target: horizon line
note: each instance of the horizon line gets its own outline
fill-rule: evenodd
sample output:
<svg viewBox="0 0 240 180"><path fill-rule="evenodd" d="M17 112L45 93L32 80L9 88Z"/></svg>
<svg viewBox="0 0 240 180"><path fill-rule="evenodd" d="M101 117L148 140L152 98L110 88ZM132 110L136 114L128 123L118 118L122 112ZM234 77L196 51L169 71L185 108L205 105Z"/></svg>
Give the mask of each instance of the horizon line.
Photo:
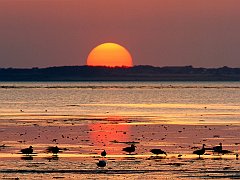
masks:
<svg viewBox="0 0 240 180"><path fill-rule="evenodd" d="M235 69L239 69L240 67L232 67L224 65L225 66L213 67L195 67L191 65L173 66L161 66L147 65L143 65L125 66L117 66L113 67L107 66L98 66L80 65L63 65L61 66L56 66L38 67L0 67L0 69L41 69L54 68L71 67L82 67L99 68L104 68L115 69L128 68L141 67L145 67L162 68L192 68L199 69L197 68L210 69L215 69L226 68Z"/></svg>

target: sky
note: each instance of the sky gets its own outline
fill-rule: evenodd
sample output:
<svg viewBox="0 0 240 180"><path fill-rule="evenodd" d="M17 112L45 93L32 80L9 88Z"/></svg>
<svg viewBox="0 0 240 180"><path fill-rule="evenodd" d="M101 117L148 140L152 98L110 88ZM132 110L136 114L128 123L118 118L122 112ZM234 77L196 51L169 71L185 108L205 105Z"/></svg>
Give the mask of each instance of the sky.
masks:
<svg viewBox="0 0 240 180"><path fill-rule="evenodd" d="M235 67L240 67L240 0L0 0L0 67L15 67L19 68L32 67L66 66L81 65L85 65L87 57L91 50L101 43L110 42L118 43L128 49L132 56L134 65L173 66L182 66L191 65L195 67L220 67L224 66Z"/></svg>

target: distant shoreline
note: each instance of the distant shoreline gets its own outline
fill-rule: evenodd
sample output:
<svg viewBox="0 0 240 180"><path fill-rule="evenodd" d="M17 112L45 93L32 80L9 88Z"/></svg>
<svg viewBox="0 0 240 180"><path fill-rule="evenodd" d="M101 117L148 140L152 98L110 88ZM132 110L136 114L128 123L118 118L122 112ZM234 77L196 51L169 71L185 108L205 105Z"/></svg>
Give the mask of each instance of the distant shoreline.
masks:
<svg viewBox="0 0 240 180"><path fill-rule="evenodd" d="M40 81L47 82L56 81L72 81L70 82L79 81L240 81L240 68L220 67L222 68L195 68L191 66L167 67L140 66L128 67L130 68L122 67L118 67L114 68L104 67L78 66L63 66L61 67L35 68L22 69L18 68L0 68L0 81L8 82L11 81L17 82L20 81L27 81L31 82Z"/></svg>

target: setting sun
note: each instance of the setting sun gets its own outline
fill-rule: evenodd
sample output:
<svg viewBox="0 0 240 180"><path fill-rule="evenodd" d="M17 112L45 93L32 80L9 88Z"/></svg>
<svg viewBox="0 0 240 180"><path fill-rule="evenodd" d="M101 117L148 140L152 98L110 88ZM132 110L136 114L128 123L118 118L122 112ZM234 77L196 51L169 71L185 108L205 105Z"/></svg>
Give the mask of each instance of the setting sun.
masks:
<svg viewBox="0 0 240 180"><path fill-rule="evenodd" d="M105 43L96 47L92 50L88 56L87 61L87 65L90 66L97 66L120 67L124 66L127 67L132 67L133 65L132 58L128 50L122 46L118 44L114 43Z"/></svg>

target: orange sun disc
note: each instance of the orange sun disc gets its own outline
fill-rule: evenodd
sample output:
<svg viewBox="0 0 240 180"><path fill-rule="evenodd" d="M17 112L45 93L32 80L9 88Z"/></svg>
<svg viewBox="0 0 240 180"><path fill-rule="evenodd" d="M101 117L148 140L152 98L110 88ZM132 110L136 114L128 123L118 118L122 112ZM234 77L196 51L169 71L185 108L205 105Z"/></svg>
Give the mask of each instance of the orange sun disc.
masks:
<svg viewBox="0 0 240 180"><path fill-rule="evenodd" d="M132 58L128 50L122 46L118 44L114 43L103 43L93 49L88 56L87 61L87 65L90 66L98 66L117 67L132 67L133 65Z"/></svg>

